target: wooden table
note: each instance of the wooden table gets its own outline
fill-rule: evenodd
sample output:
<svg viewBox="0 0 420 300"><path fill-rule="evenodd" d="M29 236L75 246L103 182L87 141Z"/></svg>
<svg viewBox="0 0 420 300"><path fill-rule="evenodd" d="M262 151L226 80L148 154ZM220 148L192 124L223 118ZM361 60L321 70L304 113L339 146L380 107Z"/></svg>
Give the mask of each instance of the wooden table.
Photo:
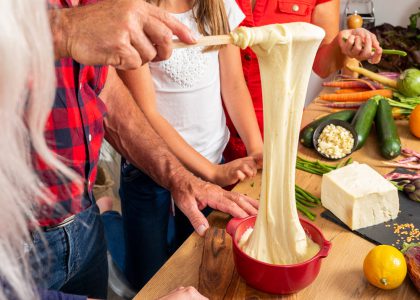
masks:
<svg viewBox="0 0 420 300"><path fill-rule="evenodd" d="M362 268L364 258L368 252L374 245L345 229L319 216L324 208L320 207L316 209L318 216L315 223L322 231L325 237L332 242L332 248L328 257L323 261L320 273L314 282L307 288L295 294L287 296L279 296L262 293L246 285L234 270L231 249L231 238L226 234L226 242L221 246L223 261L217 257L210 263L210 267L216 268L217 278L214 287L210 290L202 286L200 282L200 267L202 263L204 239L193 233L178 250L144 287L134 299L155 299L168 293L179 286L194 286L211 299L320 299L325 300L334 299L419 299L420 297L407 277L403 285L397 289L389 291L384 291L370 285L364 278ZM379 153L374 134L372 134L363 148L352 155L354 160L367 163L383 174L388 173L391 169L380 166L381 157ZM297 170L296 177L297 184L315 195L320 196L320 189L321 177ZM234 190L248 195L255 198L259 198L261 175L255 178L238 184ZM409 132L406 121L398 121L398 129L404 147L420 150L420 141L415 139ZM302 127L322 114L330 113L329 109L313 103L305 110L302 122ZM229 218L226 214L213 212L209 217L210 225L224 229ZM320 159L314 151L300 146L299 150L300 154L309 158ZM201 274L206 277L206 269Z"/></svg>

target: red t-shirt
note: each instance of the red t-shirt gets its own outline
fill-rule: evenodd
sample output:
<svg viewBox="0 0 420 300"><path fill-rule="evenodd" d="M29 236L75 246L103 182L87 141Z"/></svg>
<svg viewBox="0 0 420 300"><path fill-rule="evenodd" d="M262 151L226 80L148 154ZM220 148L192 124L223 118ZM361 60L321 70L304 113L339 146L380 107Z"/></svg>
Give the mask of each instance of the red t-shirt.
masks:
<svg viewBox="0 0 420 300"><path fill-rule="evenodd" d="M304 22L311 22L312 14L315 6L321 3L330 1L332 0L257 0L252 11L251 0L236 0L239 6L245 14L245 18L240 26L254 27L277 23ZM241 57L244 75L248 88L250 92L261 133L263 133L263 115L262 94L259 68L257 58L251 49L241 50ZM237 158L246 156L246 149L239 136L229 117L227 123L231 133L231 137L224 153L224 157L227 162Z"/></svg>

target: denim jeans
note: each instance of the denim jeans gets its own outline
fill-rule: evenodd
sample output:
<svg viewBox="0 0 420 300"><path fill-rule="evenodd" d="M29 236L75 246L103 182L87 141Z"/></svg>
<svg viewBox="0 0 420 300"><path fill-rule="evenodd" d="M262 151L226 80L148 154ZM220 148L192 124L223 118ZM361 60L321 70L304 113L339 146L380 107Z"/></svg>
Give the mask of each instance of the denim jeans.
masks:
<svg viewBox="0 0 420 300"><path fill-rule="evenodd" d="M127 164L123 162L121 168L120 196L121 198L124 233L126 248L126 254L125 273L128 280L133 287L137 289L141 289L166 261L170 256L185 240L193 231L193 228L185 215L177 208L175 208L175 217L171 212L171 195L169 191L155 183L152 179L131 164Z"/></svg>
<svg viewBox="0 0 420 300"><path fill-rule="evenodd" d="M108 250L112 257L113 261L122 273L125 273L125 259L126 255L124 234L122 217L120 213L116 211L106 211L101 214L101 218L104 225L105 234Z"/></svg>
<svg viewBox="0 0 420 300"><path fill-rule="evenodd" d="M59 290L63 292L88 296L93 298L106 299L107 293L108 269L103 225L99 215L99 211L97 206L94 204L86 210L76 215L74 221L63 227L54 229L43 234L35 233L33 240L35 248L31 258L34 276L37 286L48 289Z"/></svg>

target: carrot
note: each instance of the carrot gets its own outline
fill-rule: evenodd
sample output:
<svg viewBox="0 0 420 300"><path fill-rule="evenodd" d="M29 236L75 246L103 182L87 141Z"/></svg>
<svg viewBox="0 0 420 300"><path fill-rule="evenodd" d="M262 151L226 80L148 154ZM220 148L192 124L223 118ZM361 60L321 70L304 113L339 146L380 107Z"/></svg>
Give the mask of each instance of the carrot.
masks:
<svg viewBox="0 0 420 300"><path fill-rule="evenodd" d="M380 95L384 97L391 98L393 94L392 90L385 89L381 89L379 90L373 90L369 91L352 93L344 94L326 94L320 95L320 99L323 100L329 101L344 102L360 102L365 101L372 97L376 95Z"/></svg>
<svg viewBox="0 0 420 300"><path fill-rule="evenodd" d="M360 74L365 76L370 79L388 86L394 88L398 87L397 86L397 81L378 74L370 71L366 69L359 67L347 65L346 67L352 71Z"/></svg>
<svg viewBox="0 0 420 300"><path fill-rule="evenodd" d="M336 87L345 89L352 88L358 88L373 89L371 90L377 89L381 89L384 87L381 84L367 80L354 78L350 79L344 78L342 79L337 81L325 82L324 81L322 85L326 87Z"/></svg>
<svg viewBox="0 0 420 300"><path fill-rule="evenodd" d="M322 85L326 87L330 87L345 88L345 89L350 88L365 88L366 86L365 84L360 82L354 81L347 81L343 80L341 81L337 81L323 82Z"/></svg>
<svg viewBox="0 0 420 300"><path fill-rule="evenodd" d="M329 102L320 102L321 105L327 107L339 109L349 109L356 108L360 107L362 103L360 102L331 102L327 101Z"/></svg>
<svg viewBox="0 0 420 300"><path fill-rule="evenodd" d="M359 92L368 91L368 89L360 88L354 88L350 89L340 89L335 91L336 94L340 94L353 93Z"/></svg>

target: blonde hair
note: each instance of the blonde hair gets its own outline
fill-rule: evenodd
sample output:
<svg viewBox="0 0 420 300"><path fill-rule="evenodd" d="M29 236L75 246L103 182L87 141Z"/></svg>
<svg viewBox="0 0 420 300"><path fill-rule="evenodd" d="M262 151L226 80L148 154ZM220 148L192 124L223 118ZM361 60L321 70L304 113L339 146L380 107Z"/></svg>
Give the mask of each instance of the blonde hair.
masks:
<svg viewBox="0 0 420 300"><path fill-rule="evenodd" d="M205 36L214 35L220 35L229 34L230 30L229 24L224 3L224 0L193 0L193 14L195 19L197 23L198 29L201 34ZM158 6L165 0L148 0L148 2L152 2ZM205 49L207 51L219 49L224 46L212 46Z"/></svg>
<svg viewBox="0 0 420 300"><path fill-rule="evenodd" d="M28 250L31 246L31 239L27 224L35 224L33 209L39 199L47 199L48 195L43 192L42 184L33 168L31 151L37 153L43 161L63 175L76 179L76 175L57 159L47 147L44 136L45 123L49 114L55 93L55 77L53 47L47 13L47 5L45 0L0 0L0 126L1 130L0 151L0 299L37 299L39 295L35 291L28 259Z"/></svg>

